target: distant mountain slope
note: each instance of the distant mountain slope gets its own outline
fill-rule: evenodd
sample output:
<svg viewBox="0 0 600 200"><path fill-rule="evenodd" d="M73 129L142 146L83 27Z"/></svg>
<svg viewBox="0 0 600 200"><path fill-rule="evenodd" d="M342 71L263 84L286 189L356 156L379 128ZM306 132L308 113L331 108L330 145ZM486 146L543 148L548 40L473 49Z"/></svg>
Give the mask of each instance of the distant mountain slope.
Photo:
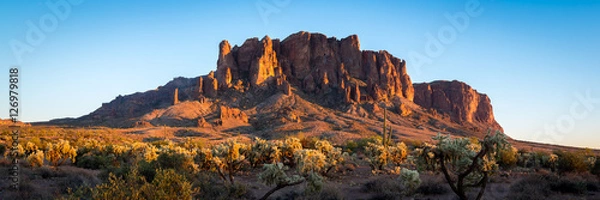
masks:
<svg viewBox="0 0 600 200"><path fill-rule="evenodd" d="M48 123L83 126L135 127L140 126L162 126L201 127L223 132L239 132L264 136L298 132L306 132L334 137L360 137L379 134L383 115L383 109L389 110L388 115L396 136L425 138L437 132L450 133L463 136L479 136L489 129L503 130L494 118L490 99L487 95L479 93L467 84L457 81L437 81L430 83L413 84L406 70L406 61L395 57L386 51L375 51L361 50L358 36L354 35L338 40L318 33L298 32L282 40L267 37L247 39L241 46L232 46L225 40L220 43L216 71L196 78L177 78L154 90L118 97L89 114L80 118L53 120Z"/></svg>

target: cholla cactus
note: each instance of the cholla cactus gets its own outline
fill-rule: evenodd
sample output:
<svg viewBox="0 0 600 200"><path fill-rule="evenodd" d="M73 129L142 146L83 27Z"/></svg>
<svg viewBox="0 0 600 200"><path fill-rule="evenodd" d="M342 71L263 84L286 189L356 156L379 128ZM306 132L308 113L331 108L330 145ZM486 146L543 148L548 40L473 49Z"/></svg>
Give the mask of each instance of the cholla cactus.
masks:
<svg viewBox="0 0 600 200"><path fill-rule="evenodd" d="M233 174L241 169L242 165L246 158L244 154L247 150L247 146L245 144L239 143L235 140L230 139L224 143L217 145L212 148L212 163L214 166L214 168L221 177L222 179L226 180L225 173L227 173L229 178L230 183L234 183Z"/></svg>
<svg viewBox="0 0 600 200"><path fill-rule="evenodd" d="M31 153L27 158L27 160L32 167L39 167L43 166L44 162L44 152L40 150L38 150L34 153Z"/></svg>
<svg viewBox="0 0 600 200"><path fill-rule="evenodd" d="M462 199L467 199L466 192L466 187L481 187L477 199L481 198L485 189L489 176L498 169L496 162L497 152L504 150L509 147L509 145L504 134L498 132L495 134L488 133L478 144L474 144L473 141L467 138L460 138L452 139L448 136L443 136L439 134L432 139L438 141L437 145L431 151L435 154L435 158L439 163L440 169L443 173L452 190Z"/></svg>
<svg viewBox="0 0 600 200"><path fill-rule="evenodd" d="M212 158L213 160L212 152L210 149L206 148L202 148L202 149L197 150L195 161L198 165L199 169L209 170L213 167L212 164Z"/></svg>
<svg viewBox="0 0 600 200"><path fill-rule="evenodd" d="M125 146L121 145L111 145L106 148L106 149L110 149L111 151L105 153L111 154L111 153L115 155L116 156L120 156L127 152L131 150L130 147Z"/></svg>
<svg viewBox="0 0 600 200"><path fill-rule="evenodd" d="M384 170L384 166L386 166L388 162L389 156L389 152L385 147L385 146L374 143L368 143L365 149L366 160L370 165L373 173L375 174L382 170Z"/></svg>
<svg viewBox="0 0 600 200"><path fill-rule="evenodd" d="M339 164L343 164L345 160L344 156L345 157L348 157L346 152L346 156L342 153L342 149L333 146L326 140L318 140L315 144L315 148L326 156L326 165L324 169L321 173L324 174L328 173L331 169L335 168Z"/></svg>
<svg viewBox="0 0 600 200"><path fill-rule="evenodd" d="M586 159L586 163L589 167L590 169L594 168L595 164L597 160L598 159L594 156L591 156Z"/></svg>
<svg viewBox="0 0 600 200"><path fill-rule="evenodd" d="M305 181L305 178L297 175L292 176L288 176L285 171L290 169L282 163L277 163L275 164L263 164L263 171L258 176L260 181L268 186L276 185L276 187L267 192L261 199L262 200L266 199L272 194L276 191L285 187L296 185L301 183Z"/></svg>
<svg viewBox="0 0 600 200"><path fill-rule="evenodd" d="M414 170L410 170L405 168L402 168L400 172L400 176L398 177L401 182L406 189L406 194L404 195L408 195L413 194L420 185L421 184L421 180L418 171Z"/></svg>
<svg viewBox="0 0 600 200"><path fill-rule="evenodd" d="M300 173L307 174L311 172L313 172L317 173L324 169L327 165L326 156L322 153L320 151L309 149L304 149L295 152L295 159L298 166L297 166Z"/></svg>
<svg viewBox="0 0 600 200"><path fill-rule="evenodd" d="M271 163L280 162L281 156L281 148L275 143L266 141L265 139L255 138L255 144L251 145L250 150L248 153L248 159L253 168L258 165L267 163Z"/></svg>
<svg viewBox="0 0 600 200"><path fill-rule="evenodd" d="M85 139L82 146L80 147L89 150L94 150L103 151L105 146L99 141L95 139Z"/></svg>
<svg viewBox="0 0 600 200"><path fill-rule="evenodd" d="M389 147L389 158L392 163L397 166L400 166L406 160L408 153L408 149L406 145L402 142L398 143L395 146Z"/></svg>
<svg viewBox="0 0 600 200"><path fill-rule="evenodd" d="M35 153L38 149L38 147L33 143L28 141L25 145L24 149L25 153L26 154L30 154Z"/></svg>
<svg viewBox="0 0 600 200"><path fill-rule="evenodd" d="M156 160L158 157L158 150L155 146L151 145L148 145L147 147L143 149L143 155L144 159L146 162L150 162Z"/></svg>
<svg viewBox="0 0 600 200"><path fill-rule="evenodd" d="M4 152L4 157L8 157L10 155L11 157L22 158L26 155L26 154L25 150L21 144L18 144L17 146L17 150L15 151L12 150L12 147L8 149Z"/></svg>
<svg viewBox="0 0 600 200"><path fill-rule="evenodd" d="M302 144L298 138L292 137L287 139L279 146L283 147L281 149L281 154L283 161L283 163L288 165L292 167L294 167L296 163L294 161L294 156L295 152L303 149ZM278 142L274 143L277 144L277 143Z"/></svg>
<svg viewBox="0 0 600 200"><path fill-rule="evenodd" d="M56 144L49 143L46 145L48 149L46 153L46 158L53 166L57 166L63 164L66 160L70 160L75 163L75 158L77 154L76 152L76 148L72 147L68 141L60 139Z"/></svg>
<svg viewBox="0 0 600 200"><path fill-rule="evenodd" d="M438 167L435 159L435 155L434 150L437 148L433 145L425 142L419 147L414 150L414 154L413 161L419 169L428 170L434 170Z"/></svg>

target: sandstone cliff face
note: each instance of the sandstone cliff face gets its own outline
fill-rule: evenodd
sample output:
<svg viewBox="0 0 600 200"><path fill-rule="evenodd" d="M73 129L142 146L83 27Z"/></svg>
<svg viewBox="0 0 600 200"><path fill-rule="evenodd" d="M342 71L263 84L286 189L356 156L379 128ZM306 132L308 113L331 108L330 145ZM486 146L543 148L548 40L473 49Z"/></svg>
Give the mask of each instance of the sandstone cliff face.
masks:
<svg viewBox="0 0 600 200"><path fill-rule="evenodd" d="M434 109L439 113L449 114L452 120L459 123L469 122L470 123L480 123L488 126L492 128L502 130L499 124L495 121L492 108L491 101L487 95L479 93L475 90L465 83L458 81L435 81L430 83L426 83L414 84L415 95L414 100L415 103L426 109Z"/></svg>
<svg viewBox="0 0 600 200"><path fill-rule="evenodd" d="M231 82L236 80L249 81L251 87L260 87L274 83L268 80L282 79L288 81L290 85L309 93L329 94L334 88L352 98L346 98L347 102L358 102L362 98L372 100L385 100L395 96L403 97L412 101L414 90L410 78L406 72L406 61L394 57L386 51L361 51L358 36L353 35L343 39L329 38L322 34L303 32L298 32L281 41L277 40L272 40L267 36L260 41L256 38L247 39L240 47L236 46L231 49L227 41L221 42L216 74L221 88L231 86Z"/></svg>
<svg viewBox="0 0 600 200"><path fill-rule="evenodd" d="M298 32L282 40L265 37L261 39L255 38L248 39L240 46L232 46L225 40L220 43L216 71L196 78L177 78L154 90L118 97L95 111L78 119L87 123L111 123L123 121L123 126L132 126L127 120L132 120L158 109L166 109L177 102L196 101L200 103L209 103L220 102L218 121L233 119L246 123L254 116L247 110L277 92L283 93L286 98L306 97L318 106L339 109L341 104L352 104L350 113L355 113L362 117L368 116L368 112L379 112L377 106L368 107L377 102L401 99L408 104L399 104L394 108L402 117L411 118L413 111L420 110L412 101L421 107L450 116L451 120L459 124L470 123L478 128L489 127L502 130L494 118L490 99L484 94L479 93L466 84L458 81L438 81L430 83L412 84L405 61L395 57L386 51L361 50L358 36L352 35L340 40L317 33ZM213 126L206 120L214 120L210 118L193 118L193 125L203 127ZM285 121L301 122L298 114L281 113L279 116L287 116ZM299 92L304 95L293 95Z"/></svg>

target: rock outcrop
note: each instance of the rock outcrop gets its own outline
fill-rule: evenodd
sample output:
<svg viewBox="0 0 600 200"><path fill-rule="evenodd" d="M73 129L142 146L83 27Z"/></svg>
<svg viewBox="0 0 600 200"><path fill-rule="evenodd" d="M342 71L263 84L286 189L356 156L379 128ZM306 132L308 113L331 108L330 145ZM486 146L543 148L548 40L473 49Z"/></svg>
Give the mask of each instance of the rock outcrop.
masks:
<svg viewBox="0 0 600 200"><path fill-rule="evenodd" d="M250 38L239 47L235 45L232 49L227 41L223 41L219 46L219 58L217 62L217 78L220 88L230 87L232 81L241 80L249 83L250 87L260 87L271 84L275 78L285 80L292 86L296 87L307 93L327 94L335 89L341 93L351 93L345 101L359 102L361 98L378 101L390 99L395 96L403 97L412 101L414 90L410 78L406 72L406 62L393 56L386 51L361 51L358 36L353 35L343 39L329 38L322 34L317 33L299 32L289 36L281 42L277 39L273 40L266 36L259 41L258 38Z"/></svg>
<svg viewBox="0 0 600 200"><path fill-rule="evenodd" d="M156 89L118 97L88 115L72 120L62 120L83 125L95 125L99 124L117 127L145 126L150 125L196 126L206 128L248 123L271 125L314 120L323 121L325 117L312 116L308 117L302 113L313 109L308 107L322 107L340 110L362 117L377 119L376 114L381 111L379 104L385 105L397 100L393 107L386 107L402 117L423 119L427 123L427 117L442 114L442 118L460 126L470 124L474 125L473 130L489 127L502 130L494 118L490 99L484 94L479 93L466 84L458 81L438 81L430 83L413 84L408 74L406 61L395 57L385 50L377 51L361 50L358 36L352 35L340 40L318 33L298 32L282 40L267 37L247 39L241 46L232 46L226 39L220 43L216 71L196 78L177 78ZM303 99L313 104L298 112L293 109L280 112L276 109L265 111L252 110L271 96L277 96L281 99ZM171 110L177 110L164 117L152 115L157 110L166 113ZM182 117L185 110L190 112L190 116ZM419 106L431 111L428 115ZM258 118L256 112L268 117ZM185 107L190 102L194 102L193 107ZM169 109L178 105L179 109ZM211 111L198 111L199 108ZM218 106L209 109L210 105ZM323 111L313 111L318 114Z"/></svg>
<svg viewBox="0 0 600 200"><path fill-rule="evenodd" d="M220 106L219 113L219 119L222 121L224 121L228 119L233 119L240 120L245 123L249 122L248 121L248 117L245 113L240 110L236 108L232 108L225 106Z"/></svg>
<svg viewBox="0 0 600 200"><path fill-rule="evenodd" d="M464 122L483 124L495 129L502 130L501 126L496 121L494 118L491 101L487 95L479 93L470 86L465 83L456 80L454 81L436 81L429 83L414 84L415 95L414 98L414 102L425 109L433 109L437 111L437 113L448 114L454 122L461 123L466 123Z"/></svg>

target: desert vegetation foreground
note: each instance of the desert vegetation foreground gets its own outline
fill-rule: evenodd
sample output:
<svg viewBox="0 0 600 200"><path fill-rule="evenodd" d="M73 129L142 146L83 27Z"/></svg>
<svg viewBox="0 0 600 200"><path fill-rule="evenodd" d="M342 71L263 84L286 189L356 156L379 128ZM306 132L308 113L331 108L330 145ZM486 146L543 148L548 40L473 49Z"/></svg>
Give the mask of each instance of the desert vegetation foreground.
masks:
<svg viewBox="0 0 600 200"><path fill-rule="evenodd" d="M10 190L8 181L0 182L0 199L284 199L600 199L598 151L517 141L504 134L503 129L494 117L491 98L463 82L439 80L426 83L413 83L407 72L407 62L385 51L361 50L357 34L340 39L322 34L299 31L282 40L268 37L247 39L243 44L231 46L226 39L219 44L216 70L194 78L178 77L155 89L119 96L87 115L20 125L18 145L13 139L9 121L0 122L0 166L4 177L9 177L13 159L19 160L20 190Z"/></svg>
<svg viewBox="0 0 600 200"><path fill-rule="evenodd" d="M165 127L158 133L133 129L34 127L21 127L21 142L16 156L21 163L19 192L9 189L7 181L2 182L0 196L4 199L259 199L267 196L271 199L453 199L459 198L476 199L483 187L482 199L598 199L600 195L600 162L596 153L590 150L566 151L529 151L512 147L502 133L491 133L483 138L455 138L439 135L427 141L408 140L398 141L385 135L345 141L341 143L332 143L325 137L312 137L301 134L283 136L269 140L254 138L245 134L211 138L176 135L182 130ZM3 177L7 177L11 161L8 147L12 144L9 127L3 127L0 146ZM462 176L467 170L472 172Z"/></svg>

